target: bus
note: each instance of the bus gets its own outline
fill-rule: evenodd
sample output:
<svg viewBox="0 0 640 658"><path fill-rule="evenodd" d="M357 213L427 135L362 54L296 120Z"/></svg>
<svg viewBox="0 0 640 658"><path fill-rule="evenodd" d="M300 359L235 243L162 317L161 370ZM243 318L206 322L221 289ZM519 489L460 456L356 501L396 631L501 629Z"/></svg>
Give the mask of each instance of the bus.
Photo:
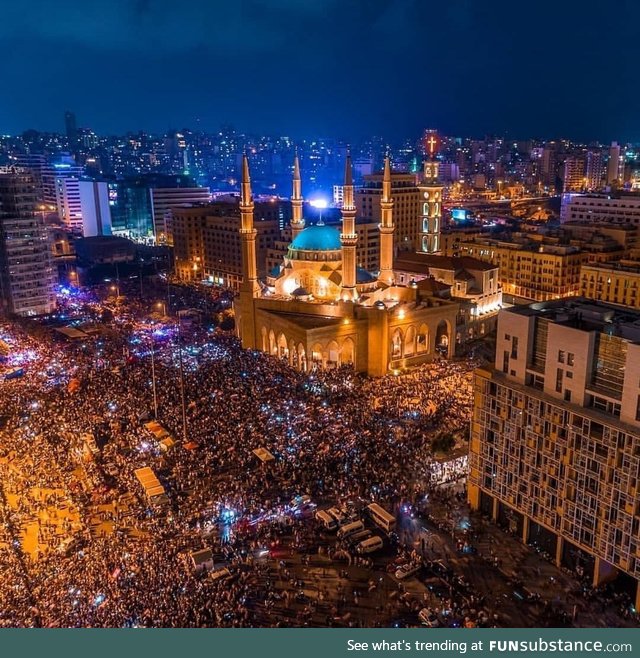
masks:
<svg viewBox="0 0 640 658"><path fill-rule="evenodd" d="M357 545L356 550L359 554L366 554L374 552L381 549L384 544L383 540L379 536L374 536L361 542Z"/></svg>
<svg viewBox="0 0 640 658"><path fill-rule="evenodd" d="M396 523L395 517L384 509L380 505L373 503L367 506L367 510L370 517L375 524L386 532L388 533L395 529Z"/></svg>
<svg viewBox="0 0 640 658"><path fill-rule="evenodd" d="M329 514L325 511L321 510L317 510L315 514L315 518L323 525L325 529L330 531L338 529L338 524L336 520Z"/></svg>
<svg viewBox="0 0 640 658"><path fill-rule="evenodd" d="M363 530L364 530L364 524L360 521L355 521L355 522L344 525L339 529L337 535L339 539L345 539L354 534Z"/></svg>

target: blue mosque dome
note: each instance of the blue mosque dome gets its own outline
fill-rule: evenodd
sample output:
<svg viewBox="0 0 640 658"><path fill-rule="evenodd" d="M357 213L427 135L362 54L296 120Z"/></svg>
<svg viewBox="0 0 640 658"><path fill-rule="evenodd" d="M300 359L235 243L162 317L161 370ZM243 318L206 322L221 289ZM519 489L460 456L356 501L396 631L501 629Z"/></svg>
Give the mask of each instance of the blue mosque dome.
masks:
<svg viewBox="0 0 640 658"><path fill-rule="evenodd" d="M302 230L292 242L290 248L294 249L312 251L326 251L341 250L340 234L338 230L330 226L324 225L312 225Z"/></svg>

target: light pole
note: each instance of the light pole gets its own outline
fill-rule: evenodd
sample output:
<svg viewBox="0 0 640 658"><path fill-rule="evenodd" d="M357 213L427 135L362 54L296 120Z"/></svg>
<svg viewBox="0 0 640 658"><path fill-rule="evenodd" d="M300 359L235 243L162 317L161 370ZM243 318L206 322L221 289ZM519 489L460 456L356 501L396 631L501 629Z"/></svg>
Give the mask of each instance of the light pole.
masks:
<svg viewBox="0 0 640 658"><path fill-rule="evenodd" d="M115 263L116 267L116 274L117 294L118 299L120 296L120 284L119 269L118 262Z"/></svg>
<svg viewBox="0 0 640 658"><path fill-rule="evenodd" d="M157 391L156 384L155 359L155 345L153 336L153 332L152 330L149 336L151 347L151 357L152 379L153 402L154 406L154 417L156 421L158 417Z"/></svg>
<svg viewBox="0 0 640 658"><path fill-rule="evenodd" d="M181 321L180 317L178 315L178 339L179 361L180 383L181 395L182 417L183 441L185 444L187 441L187 431L186 408L184 374L182 352L182 344Z"/></svg>
<svg viewBox="0 0 640 658"><path fill-rule="evenodd" d="M139 264L139 268L140 290L140 298L142 301L143 297L143 273L144 259L141 259Z"/></svg>

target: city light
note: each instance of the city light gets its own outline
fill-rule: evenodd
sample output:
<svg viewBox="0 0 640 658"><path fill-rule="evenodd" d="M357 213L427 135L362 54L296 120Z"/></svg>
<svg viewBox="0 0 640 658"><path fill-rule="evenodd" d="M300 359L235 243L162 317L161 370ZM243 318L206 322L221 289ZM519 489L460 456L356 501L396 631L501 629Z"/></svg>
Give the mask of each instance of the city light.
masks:
<svg viewBox="0 0 640 658"><path fill-rule="evenodd" d="M328 203L326 199L320 198L316 198L309 201L309 204L313 207L317 209L325 209L328 207Z"/></svg>

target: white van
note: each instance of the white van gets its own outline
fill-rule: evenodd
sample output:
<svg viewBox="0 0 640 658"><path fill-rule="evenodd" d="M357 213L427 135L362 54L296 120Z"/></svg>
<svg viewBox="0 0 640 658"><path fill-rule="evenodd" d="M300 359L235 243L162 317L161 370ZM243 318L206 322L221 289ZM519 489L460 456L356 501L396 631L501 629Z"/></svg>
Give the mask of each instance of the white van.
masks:
<svg viewBox="0 0 640 658"><path fill-rule="evenodd" d="M344 525L346 519L345 515L336 507L332 507L325 511L333 518L334 518L338 526Z"/></svg>
<svg viewBox="0 0 640 658"><path fill-rule="evenodd" d="M342 539L346 538L355 533L364 530L364 525L362 521L356 521L345 525L344 525L339 529L337 534L338 538Z"/></svg>
<svg viewBox="0 0 640 658"><path fill-rule="evenodd" d="M331 516L327 511L319 510L315 512L315 517L318 522L322 524L325 529L331 531L336 530L338 526L336 519Z"/></svg>
<svg viewBox="0 0 640 658"><path fill-rule="evenodd" d="M356 550L359 554L365 554L372 553L382 548L384 544L383 540L379 536L375 536L361 542L357 545Z"/></svg>

